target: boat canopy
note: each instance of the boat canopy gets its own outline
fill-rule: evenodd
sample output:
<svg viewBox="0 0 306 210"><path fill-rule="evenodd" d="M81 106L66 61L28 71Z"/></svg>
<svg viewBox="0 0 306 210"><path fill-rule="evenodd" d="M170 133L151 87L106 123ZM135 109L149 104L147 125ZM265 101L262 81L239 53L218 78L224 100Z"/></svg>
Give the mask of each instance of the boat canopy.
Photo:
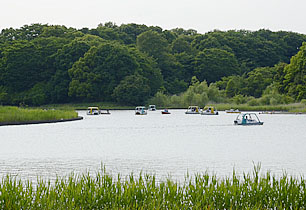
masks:
<svg viewBox="0 0 306 210"><path fill-rule="evenodd" d="M97 107L88 107L88 110L99 110L99 108Z"/></svg>
<svg viewBox="0 0 306 210"><path fill-rule="evenodd" d="M138 106L134 109L137 110L141 110L146 108L143 106Z"/></svg>
<svg viewBox="0 0 306 210"><path fill-rule="evenodd" d="M237 125L263 125L263 122L261 122L257 115L254 113L242 113L244 114L239 114L234 122Z"/></svg>
<svg viewBox="0 0 306 210"><path fill-rule="evenodd" d="M190 106L189 105L188 110L195 110L197 113L199 111L199 107L197 106Z"/></svg>

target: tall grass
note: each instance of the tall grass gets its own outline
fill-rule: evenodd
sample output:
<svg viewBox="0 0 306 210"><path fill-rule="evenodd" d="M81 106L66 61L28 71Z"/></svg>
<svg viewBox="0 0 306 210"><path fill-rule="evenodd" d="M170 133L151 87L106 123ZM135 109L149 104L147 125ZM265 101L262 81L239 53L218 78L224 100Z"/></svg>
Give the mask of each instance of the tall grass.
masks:
<svg viewBox="0 0 306 210"><path fill-rule="evenodd" d="M226 110L232 108L238 109L242 111L278 111L297 112L306 112L306 105L305 105L301 103L295 103L293 104L289 104L271 105L263 105L251 106L247 104L211 104L213 105L219 110Z"/></svg>
<svg viewBox="0 0 306 210"><path fill-rule="evenodd" d="M289 177L285 174L279 178L272 175L268 172L264 175L260 175L258 167L255 167L252 174L245 174L239 178L234 171L231 177L219 179L216 175L202 174L197 174L193 177L186 176L184 183L178 183L168 179L157 183L155 175L139 175L136 179L133 174L123 179L119 176L115 179L103 170L93 177L88 174L80 176L72 175L65 178L59 178L52 184L48 181L39 180L37 185L34 186L31 181L22 182L15 178L8 176L4 177L0 185L0 208L3 209L306 209L306 187L304 177L298 178Z"/></svg>
<svg viewBox="0 0 306 210"><path fill-rule="evenodd" d="M0 122L25 122L32 121L51 120L68 119L72 118L76 118L78 115L75 111L61 110L46 110L38 109L22 108L7 106L0 106Z"/></svg>

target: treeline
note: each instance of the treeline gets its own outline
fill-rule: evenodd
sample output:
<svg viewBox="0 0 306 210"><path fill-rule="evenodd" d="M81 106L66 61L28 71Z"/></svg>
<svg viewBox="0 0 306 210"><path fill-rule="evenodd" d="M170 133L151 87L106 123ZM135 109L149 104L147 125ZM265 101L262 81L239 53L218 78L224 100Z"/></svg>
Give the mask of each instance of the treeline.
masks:
<svg viewBox="0 0 306 210"><path fill-rule="evenodd" d="M80 29L68 28L64 26L36 24L26 25L18 29L11 28L2 30L0 37L0 104L18 105L23 104L32 106L55 103L103 101L110 101L128 105L136 105L145 103L154 96L187 94L188 90L198 84L206 85L208 89L217 90L220 96L215 95L216 103L221 97L226 98L252 97L258 98L268 91L281 95L284 102L299 100L306 98L306 45L301 44L306 41L306 35L284 31L274 32L267 30L261 30L253 32L244 30L236 31L214 31L203 34L198 33L194 29L186 30L179 28L168 30L156 27L134 24L123 24L119 26L113 23L109 22L92 29L84 28Z"/></svg>

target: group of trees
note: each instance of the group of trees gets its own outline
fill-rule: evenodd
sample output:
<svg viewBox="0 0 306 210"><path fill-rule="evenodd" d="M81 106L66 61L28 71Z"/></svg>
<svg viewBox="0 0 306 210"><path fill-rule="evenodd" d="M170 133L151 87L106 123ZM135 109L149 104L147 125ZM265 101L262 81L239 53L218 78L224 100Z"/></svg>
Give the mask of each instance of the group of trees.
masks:
<svg viewBox="0 0 306 210"><path fill-rule="evenodd" d="M35 24L24 26L18 29L11 28L2 30L0 34L0 104L17 104L38 105L49 103L56 103L94 101L112 101L132 105L143 104L155 95L168 94L173 95L185 92L187 99L190 86L195 86L195 80L206 90L223 90L225 97L246 96L260 97L270 88L280 94L288 95L295 100L306 98L306 44L302 45L306 39L306 35L291 32L262 30L253 32L244 30L236 31L213 31L202 35L193 30L176 29L164 30L159 27L149 27L145 25L131 24L123 24L119 26L110 22L93 29L84 28L80 29L68 28L64 26ZM201 93L196 93L201 95L203 100L212 100L213 96L205 96Z"/></svg>

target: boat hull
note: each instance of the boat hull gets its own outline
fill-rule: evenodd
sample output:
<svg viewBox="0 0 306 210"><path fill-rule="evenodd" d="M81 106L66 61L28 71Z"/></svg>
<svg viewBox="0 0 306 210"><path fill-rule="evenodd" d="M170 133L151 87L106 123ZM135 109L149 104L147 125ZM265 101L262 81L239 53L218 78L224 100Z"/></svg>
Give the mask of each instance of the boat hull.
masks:
<svg viewBox="0 0 306 210"><path fill-rule="evenodd" d="M198 112L187 112L186 110L185 114L201 114Z"/></svg>
<svg viewBox="0 0 306 210"><path fill-rule="evenodd" d="M142 113L136 112L135 115L147 115L146 111L145 113Z"/></svg>
<svg viewBox="0 0 306 210"><path fill-rule="evenodd" d="M229 110L225 110L226 113L235 113L239 114L242 112L240 110L236 109L237 110L231 109Z"/></svg>
<svg viewBox="0 0 306 210"><path fill-rule="evenodd" d="M172 114L169 112L165 112L163 111L160 113L165 114Z"/></svg>
<svg viewBox="0 0 306 210"><path fill-rule="evenodd" d="M250 126L251 125L262 125L265 123L263 122L259 122L245 123L239 122L235 120L234 123L236 125Z"/></svg>
<svg viewBox="0 0 306 210"><path fill-rule="evenodd" d="M95 113L97 112L93 113L87 113L87 115L99 115L101 113Z"/></svg>
<svg viewBox="0 0 306 210"><path fill-rule="evenodd" d="M210 113L202 112L201 115L218 115L218 112L214 113Z"/></svg>

